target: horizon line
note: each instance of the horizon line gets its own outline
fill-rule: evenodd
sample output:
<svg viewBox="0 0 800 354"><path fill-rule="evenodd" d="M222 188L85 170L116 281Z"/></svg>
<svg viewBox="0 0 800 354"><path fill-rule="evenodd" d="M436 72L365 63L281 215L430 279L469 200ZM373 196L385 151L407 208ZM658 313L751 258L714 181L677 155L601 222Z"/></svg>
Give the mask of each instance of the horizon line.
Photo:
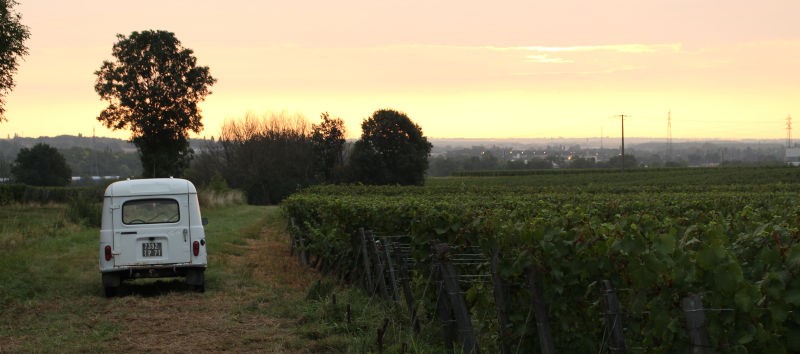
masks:
<svg viewBox="0 0 800 354"><path fill-rule="evenodd" d="M620 136L568 136L548 137L546 136L532 137L441 137L428 136L428 140L483 140L487 141L496 140L565 140L588 139L600 139L619 140ZM769 138L763 137L748 137L744 138L738 137L692 137L680 138L672 137L673 141L677 140L682 141L724 140L729 141L751 141L756 140L785 141L785 137L780 138L776 137ZM80 136L76 134L42 135L38 136L25 136L14 133L14 135L8 134L6 138L0 136L0 140L12 140L17 138L24 139L36 139L66 137L78 137ZM664 137L640 136L626 136L625 139L650 140L667 140L670 138ZM88 139L92 138L115 139L130 142L128 138L94 135L85 135L81 134L80 137ZM210 135L212 136L193 137L189 137L190 140L202 140L213 139L218 140L218 136ZM359 138L346 138L346 140L351 141L357 140Z"/></svg>

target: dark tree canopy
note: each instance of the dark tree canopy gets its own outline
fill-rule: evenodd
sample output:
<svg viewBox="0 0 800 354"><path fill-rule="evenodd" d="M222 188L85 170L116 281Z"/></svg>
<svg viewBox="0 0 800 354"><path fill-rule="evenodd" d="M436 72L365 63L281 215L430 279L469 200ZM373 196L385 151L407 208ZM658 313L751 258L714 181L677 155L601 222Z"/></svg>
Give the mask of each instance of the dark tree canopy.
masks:
<svg viewBox="0 0 800 354"><path fill-rule="evenodd" d="M22 148L18 154L11 171L14 181L21 183L37 186L66 186L71 180L71 171L65 160L64 156L56 149L46 144L40 143L30 148Z"/></svg>
<svg viewBox="0 0 800 354"><path fill-rule="evenodd" d="M188 165L192 155L188 140L189 130L198 133L202 131L201 112L198 105L211 92L210 88L216 81L211 75L208 67L198 66L192 50L184 48L172 32L147 30L142 32L134 32L128 37L117 35L118 41L111 50L116 61L104 61L100 69L94 73L97 77L95 91L110 105L96 118L107 127L114 129L131 129L131 142L138 147L145 177L179 176Z"/></svg>
<svg viewBox="0 0 800 354"><path fill-rule="evenodd" d="M17 70L19 61L23 56L28 54L28 49L24 43L30 36L29 28L21 23L21 18L20 14L16 13L13 8L18 2L14 0L0 0L0 122L5 121L5 97L12 89L16 85L13 79L13 75Z"/></svg>
<svg viewBox="0 0 800 354"><path fill-rule="evenodd" d="M309 123L300 116L291 117L283 115L275 115L258 118L247 114L243 120L226 122L223 126L220 141L223 148L223 161L220 173L231 187L245 191L250 204L276 204L297 190L314 182L314 162L313 147L309 137Z"/></svg>
<svg viewBox="0 0 800 354"><path fill-rule="evenodd" d="M637 168L640 165L635 156L631 155L624 155L624 168L627 169ZM611 157L607 163L608 167L615 168L623 168L623 155L616 155L618 156Z"/></svg>
<svg viewBox="0 0 800 354"><path fill-rule="evenodd" d="M346 141L344 123L341 118L331 118L327 112L321 115L322 123L312 125L312 133L311 138L314 149L315 161L321 179L326 182L333 182L336 178L338 169L340 169L343 163L343 154Z"/></svg>
<svg viewBox="0 0 800 354"><path fill-rule="evenodd" d="M355 179L363 183L375 184L423 185L425 173L428 167L428 159L432 146L423 134L422 129L405 114L394 110L385 109L376 111L371 117L362 122L362 136L354 145L350 160L350 165Z"/></svg>

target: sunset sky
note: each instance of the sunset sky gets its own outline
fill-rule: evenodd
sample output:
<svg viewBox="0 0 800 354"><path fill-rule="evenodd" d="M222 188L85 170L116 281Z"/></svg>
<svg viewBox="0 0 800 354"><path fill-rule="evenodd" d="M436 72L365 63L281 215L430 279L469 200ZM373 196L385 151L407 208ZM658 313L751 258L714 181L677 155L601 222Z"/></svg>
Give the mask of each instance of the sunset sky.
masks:
<svg viewBox="0 0 800 354"><path fill-rule="evenodd" d="M107 131L95 118L106 105L94 91L95 71L110 57L116 35L151 29L171 31L219 81L202 105L205 130L196 136L218 136L224 120L239 119L248 113L301 115L315 124L323 111L344 120L350 137L360 136L360 122L377 109L390 108L405 112L432 138L511 138L619 136L619 113L631 115L625 122L626 136L664 138L667 134L667 115L671 110L673 138L785 139L787 116L793 115L800 129L800 0L643 0L405 1L345 0L334 1L166 0L111 1L21 0L16 9L30 30L29 51L15 76L17 86L7 98L7 122L0 124L0 139L16 134L29 137L80 134L128 138L128 131Z"/></svg>

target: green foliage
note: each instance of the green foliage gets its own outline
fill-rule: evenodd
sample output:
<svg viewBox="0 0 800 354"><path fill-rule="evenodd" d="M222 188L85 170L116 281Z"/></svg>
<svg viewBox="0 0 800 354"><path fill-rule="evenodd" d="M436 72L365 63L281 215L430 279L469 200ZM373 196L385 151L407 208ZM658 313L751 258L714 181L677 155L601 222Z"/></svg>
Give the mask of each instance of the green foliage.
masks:
<svg viewBox="0 0 800 354"><path fill-rule="evenodd" d="M71 171L64 158L58 150L40 142L30 149L26 148L22 148L19 152L11 171L13 178L16 182L37 186L64 186L70 183L71 179Z"/></svg>
<svg viewBox="0 0 800 354"><path fill-rule="evenodd" d="M30 245L35 245L50 238L62 236L66 233L66 221L63 214L63 206L46 205L30 207L32 206L15 205L4 205L0 210L0 246L0 254L4 253L9 254ZM0 260L0 266L5 259L4 255ZM0 305L3 301L0 294ZM0 289L1 294L3 289Z"/></svg>
<svg viewBox="0 0 800 354"><path fill-rule="evenodd" d="M557 189L561 187L570 187L586 191L593 190L612 192L631 187L640 190L702 191L717 190L736 191L761 190L790 191L800 179L800 169L784 166L779 167L748 167L730 168L726 167L706 168L669 168L661 169L641 168L622 171L611 169L581 169L478 171L464 171L455 173L453 178L432 179L429 183L449 184L453 181L476 187L491 187L506 186L510 188L539 189ZM481 178L458 178L460 177L483 177Z"/></svg>
<svg viewBox="0 0 800 354"><path fill-rule="evenodd" d="M208 184L208 188L213 191L218 192L225 192L230 189L227 183L224 178L221 174L217 173L211 179Z"/></svg>
<svg viewBox="0 0 800 354"><path fill-rule="evenodd" d="M221 144L215 143L212 139L211 143L207 142L200 150L201 152L195 156L191 163L189 168L185 172L185 177L191 181L200 188L206 187L213 183L218 183L219 181L214 182L215 177L221 179L225 184L225 189L229 186L225 180L223 172L225 169L226 159Z"/></svg>
<svg viewBox="0 0 800 354"><path fill-rule="evenodd" d="M538 351L535 327L529 317L531 298L526 289L527 269L536 268L548 308L557 349L567 352L597 352L602 336L602 293L597 284L605 278L613 283L627 316L625 338L631 346L644 348L648 352L681 352L688 347L688 335L679 301L690 294L701 294L706 312L710 336L716 352L794 352L800 344L793 339L800 329L798 313L800 302L800 247L796 169L785 168L759 169L728 169L720 172L684 170L695 182L682 184L679 175L666 170L659 172L552 174L555 180L566 179L578 188L564 189L559 182L536 184L538 176L433 180L425 187L351 186L314 187L288 198L283 204L284 211L306 229L310 239L307 248L324 259L340 259L333 270L347 275L361 271L352 239L360 226L386 233L406 233L411 236L416 278L427 278L431 243L438 239L459 247L477 247L489 260L494 249L500 252L500 274L512 290L511 309L512 337L504 339L524 352ZM491 342L497 337L493 299L479 282L465 288L471 312L489 323L480 325L479 342ZM422 313L435 314L435 298L427 297L422 304ZM594 183L607 177L617 183ZM763 177L756 182L748 179L756 175ZM669 184L670 176L677 182Z"/></svg>
<svg viewBox="0 0 800 354"><path fill-rule="evenodd" d="M199 133L202 129L201 114L198 104L210 93L210 88L216 81L210 74L208 67L198 66L192 50L184 48L172 32L147 30L142 32L133 32L127 37L120 34L112 50L115 61L104 61L100 69L94 73L97 77L95 90L109 105L100 114L97 119L110 129L131 129L131 141L137 146L144 171L143 175L147 177L158 177L181 176L193 155L188 143L188 131Z"/></svg>
<svg viewBox="0 0 800 354"><path fill-rule="evenodd" d="M30 33L29 28L21 23L21 14L14 12L14 6L19 3L14 0L0 0L0 123L6 120L5 113L5 97L12 89L15 85L13 77L17 70L17 68L22 57L28 54L28 49L25 45L25 41L30 37Z"/></svg>
<svg viewBox="0 0 800 354"><path fill-rule="evenodd" d="M6 205L14 203L19 202L27 186L19 184L0 184L0 205Z"/></svg>
<svg viewBox="0 0 800 354"><path fill-rule="evenodd" d="M406 114L392 110L385 109L374 112L372 116L362 122L362 136L354 145L350 160L350 167L355 181L370 184L422 185L424 181L424 176L428 166L428 159L432 146L422 132L421 128L410 120Z"/></svg>
<svg viewBox="0 0 800 354"><path fill-rule="evenodd" d="M79 191L69 198L66 216L72 223L86 226L99 228L101 225L102 209L103 197L105 186L100 187L88 188Z"/></svg>

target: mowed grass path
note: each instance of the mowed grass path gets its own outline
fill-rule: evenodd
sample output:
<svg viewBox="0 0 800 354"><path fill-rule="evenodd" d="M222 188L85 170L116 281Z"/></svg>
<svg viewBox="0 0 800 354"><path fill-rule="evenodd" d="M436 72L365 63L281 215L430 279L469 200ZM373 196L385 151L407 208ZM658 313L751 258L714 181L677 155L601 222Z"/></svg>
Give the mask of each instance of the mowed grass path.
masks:
<svg viewBox="0 0 800 354"><path fill-rule="evenodd" d="M181 280L140 280L124 285L118 298L104 298L97 265L98 249L98 229L91 227L76 226L65 220L63 206L20 207L4 205L0 210L0 353L33 352L125 352L135 353L156 352L182 353L197 352L259 352L286 353L324 351L324 343L312 343L298 327L303 315L298 312L309 288L319 277L315 271L300 266L289 254L285 222L277 207L238 206L204 210L211 223L206 227L209 255L206 294L193 293Z"/></svg>

